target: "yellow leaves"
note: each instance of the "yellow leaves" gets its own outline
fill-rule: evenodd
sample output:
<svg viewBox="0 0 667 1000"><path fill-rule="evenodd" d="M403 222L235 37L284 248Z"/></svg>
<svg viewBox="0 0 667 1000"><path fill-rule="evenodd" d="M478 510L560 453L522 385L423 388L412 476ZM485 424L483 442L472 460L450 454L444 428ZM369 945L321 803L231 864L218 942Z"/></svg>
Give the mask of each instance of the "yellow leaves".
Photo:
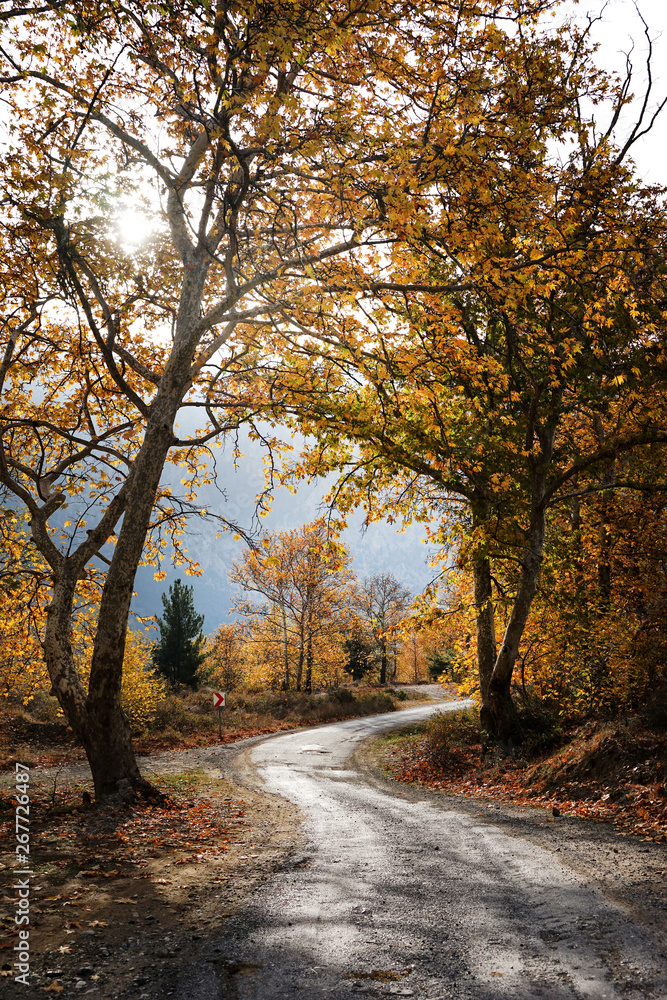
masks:
<svg viewBox="0 0 667 1000"><path fill-rule="evenodd" d="M153 575L153 579L158 582L161 582L165 580L167 575L165 570L158 570Z"/></svg>
<svg viewBox="0 0 667 1000"><path fill-rule="evenodd" d="M167 689L166 682L155 673L152 658L152 640L146 631L130 629L127 634L121 695L123 705L133 724L140 729L148 723L166 697Z"/></svg>

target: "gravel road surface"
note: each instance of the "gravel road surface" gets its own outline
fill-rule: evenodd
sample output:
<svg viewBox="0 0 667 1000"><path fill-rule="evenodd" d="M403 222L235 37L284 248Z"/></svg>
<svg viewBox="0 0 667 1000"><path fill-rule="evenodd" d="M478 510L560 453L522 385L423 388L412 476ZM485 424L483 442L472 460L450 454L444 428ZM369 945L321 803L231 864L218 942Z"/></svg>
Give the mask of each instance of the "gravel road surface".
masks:
<svg viewBox="0 0 667 1000"><path fill-rule="evenodd" d="M429 1000L665 1000L667 996L667 947L654 911L636 909L589 879L577 840L594 825L572 819L548 824L545 810L517 810L515 822L505 809L501 818L487 804L458 802L417 790L370 780L356 751L360 743L381 731L422 719L435 710L452 710L461 703L422 706L383 716L344 721L309 732L295 731L248 748L235 762L243 781L293 801L304 814L303 847L227 924L210 960L183 967L168 991L179 1000L315 1000L333 998L412 996ZM621 873L624 841L595 824L596 871L603 854L612 877L615 864ZM649 845L647 862L667 861L657 846ZM556 824L561 851L552 841Z"/></svg>

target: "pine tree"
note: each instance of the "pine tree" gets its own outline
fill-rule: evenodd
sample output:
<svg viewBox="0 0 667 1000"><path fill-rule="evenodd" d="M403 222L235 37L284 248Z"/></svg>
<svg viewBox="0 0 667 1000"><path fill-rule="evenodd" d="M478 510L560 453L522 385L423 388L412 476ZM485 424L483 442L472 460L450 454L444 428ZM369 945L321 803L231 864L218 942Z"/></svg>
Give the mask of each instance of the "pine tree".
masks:
<svg viewBox="0 0 667 1000"><path fill-rule="evenodd" d="M192 586L183 586L179 578L170 586L168 595L162 594L163 617L158 619L160 637L153 650L153 659L160 672L176 687L181 684L196 687L196 672L206 656L202 651L204 640L202 629L205 616L197 614L194 607Z"/></svg>

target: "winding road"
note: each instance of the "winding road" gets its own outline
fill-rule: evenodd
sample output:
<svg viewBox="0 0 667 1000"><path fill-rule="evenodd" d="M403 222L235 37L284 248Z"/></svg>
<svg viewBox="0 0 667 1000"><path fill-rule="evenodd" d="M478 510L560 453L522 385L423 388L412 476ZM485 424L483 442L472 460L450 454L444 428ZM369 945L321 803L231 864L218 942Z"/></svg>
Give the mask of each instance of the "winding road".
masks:
<svg viewBox="0 0 667 1000"><path fill-rule="evenodd" d="M246 750L238 762L248 780L299 805L304 817L302 850L228 923L226 934L219 942L220 962L182 969L172 988L180 1000L309 1000L399 996L436 1000L661 1000L667 999L666 947L625 908L609 900L586 877L561 864L556 853L504 830L488 812L452 807L452 800L371 780L353 757L361 742L385 730L420 720L435 711L461 707L453 704L417 706L401 712L341 722L307 732L299 731L273 738Z"/></svg>

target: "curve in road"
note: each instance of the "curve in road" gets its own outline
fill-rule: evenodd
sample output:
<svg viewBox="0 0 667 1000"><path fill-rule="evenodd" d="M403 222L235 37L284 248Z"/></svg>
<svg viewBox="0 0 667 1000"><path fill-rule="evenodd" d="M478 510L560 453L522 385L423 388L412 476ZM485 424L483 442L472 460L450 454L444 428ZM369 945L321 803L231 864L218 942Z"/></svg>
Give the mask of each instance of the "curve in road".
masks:
<svg viewBox="0 0 667 1000"><path fill-rule="evenodd" d="M307 732L299 731L268 740L245 753L265 788L296 803L304 813L304 850L236 915L219 945L220 962L182 971L174 992L185 1000L309 1000L399 996L441 1000L656 1000L667 998L667 976L661 954L665 946L583 878L561 866L553 854L521 838L509 836L486 818L474 817L433 796L405 795L366 781L352 760L359 743L382 731L422 719L434 711L461 708L463 703L417 707L386 715L346 721Z"/></svg>

